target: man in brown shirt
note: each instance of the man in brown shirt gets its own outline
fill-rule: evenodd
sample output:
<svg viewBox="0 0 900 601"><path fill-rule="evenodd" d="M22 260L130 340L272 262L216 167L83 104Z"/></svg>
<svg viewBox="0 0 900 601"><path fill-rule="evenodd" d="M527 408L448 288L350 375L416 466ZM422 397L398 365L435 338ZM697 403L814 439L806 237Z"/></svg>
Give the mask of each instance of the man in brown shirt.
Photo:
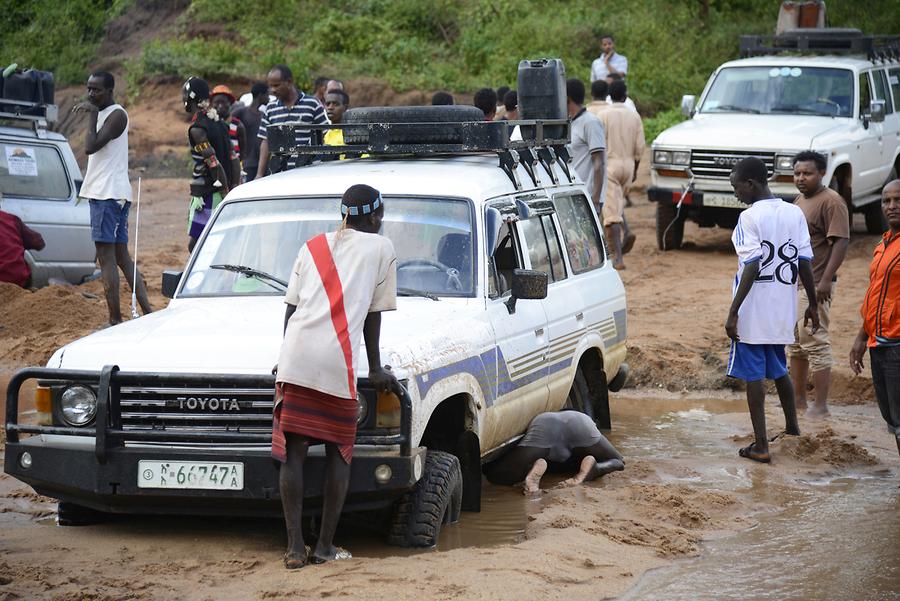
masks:
<svg viewBox="0 0 900 601"><path fill-rule="evenodd" d="M598 116L605 128L608 160L606 175L606 197L602 212L604 225L614 253L613 264L616 269L624 269L623 255L629 251L633 245L636 237L628 230L624 220L625 192L628 185L635 179L639 163L644 150L645 142L641 117L635 112L630 110L624 103L627 96L627 89L624 81L618 80L611 84L609 90L612 104Z"/></svg>
<svg viewBox="0 0 900 601"><path fill-rule="evenodd" d="M800 193L794 202L803 210L808 224L813 256L812 263L820 320L820 328L811 336L799 321L795 328L795 343L788 347L787 353L790 358L790 368L795 390L795 402L798 410L807 409L807 384L810 370L812 374L815 397L806 414L812 417L823 417L828 415L827 399L830 383L831 368L833 361L829 336L829 314L837 271L844 259L849 242L850 224L848 209L846 203L838 193L821 184L827 168L827 157L812 151L803 151L794 157L794 181Z"/></svg>

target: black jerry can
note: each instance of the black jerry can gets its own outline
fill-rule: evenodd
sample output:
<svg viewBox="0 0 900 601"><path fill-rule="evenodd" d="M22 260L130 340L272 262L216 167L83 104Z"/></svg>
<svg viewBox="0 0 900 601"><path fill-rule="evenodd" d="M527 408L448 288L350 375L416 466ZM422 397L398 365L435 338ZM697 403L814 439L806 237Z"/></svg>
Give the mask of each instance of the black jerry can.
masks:
<svg viewBox="0 0 900 601"><path fill-rule="evenodd" d="M562 59L538 59L536 60L523 60L519 63L517 79L519 118L523 120L546 119L568 119L565 69ZM544 137L557 139L565 137L565 126L545 126ZM534 126L521 126L523 140L532 140L535 136Z"/></svg>

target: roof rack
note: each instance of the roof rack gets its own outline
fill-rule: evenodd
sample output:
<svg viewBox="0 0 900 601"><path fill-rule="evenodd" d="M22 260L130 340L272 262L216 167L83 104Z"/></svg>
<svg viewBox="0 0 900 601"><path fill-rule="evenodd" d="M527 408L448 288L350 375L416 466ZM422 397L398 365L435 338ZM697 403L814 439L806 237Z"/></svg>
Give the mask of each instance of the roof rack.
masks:
<svg viewBox="0 0 900 601"><path fill-rule="evenodd" d="M292 123L268 126L267 136L270 152L277 155L338 156L358 157L362 155L387 157L485 154L490 153L498 155L500 167L518 190L522 189L516 170L519 165L523 166L535 187L541 185L537 165L541 165L555 185L560 182L552 164L559 165L569 182L575 182L570 170L567 146L570 140L570 122L566 119L549 120L524 120L487 122L389 123L329 124L319 125ZM362 139L365 143L350 143L339 146L323 144L324 132L335 129L345 130L345 138ZM441 137L455 142L409 141L431 126L441 129ZM534 127L534 139L522 140L509 140L514 126ZM545 127L555 132L560 127L564 128L564 137L558 138L545 137ZM298 144L295 139L299 136L313 136L313 144Z"/></svg>
<svg viewBox="0 0 900 601"><path fill-rule="evenodd" d="M54 104L45 104L9 99L0 97L0 120L10 120L31 122L33 128L39 137L45 137L48 124L58 121L58 106Z"/></svg>
<svg viewBox="0 0 900 601"><path fill-rule="evenodd" d="M740 58L787 53L843 55L862 55L874 62L884 62L900 60L900 36L883 36L867 35L856 29L830 28L801 28L787 31L779 35L740 35Z"/></svg>

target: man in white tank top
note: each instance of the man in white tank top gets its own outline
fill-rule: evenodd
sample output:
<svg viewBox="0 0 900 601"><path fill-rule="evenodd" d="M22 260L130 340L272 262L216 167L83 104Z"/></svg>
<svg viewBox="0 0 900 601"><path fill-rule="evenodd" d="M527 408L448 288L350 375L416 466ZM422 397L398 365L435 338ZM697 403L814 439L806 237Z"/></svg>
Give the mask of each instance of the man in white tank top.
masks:
<svg viewBox="0 0 900 601"><path fill-rule="evenodd" d="M73 112L87 112L89 122L85 145L88 162L80 196L90 201L92 238L95 244L108 306L110 325L122 322L119 295L120 284L117 267L121 269L130 286L134 280L135 265L128 251L128 215L131 203L132 191L128 176L128 116L124 109L113 101L114 79L110 73L101 71L91 74L87 83L88 101L74 107ZM138 272L136 296L144 314L152 311L143 279Z"/></svg>

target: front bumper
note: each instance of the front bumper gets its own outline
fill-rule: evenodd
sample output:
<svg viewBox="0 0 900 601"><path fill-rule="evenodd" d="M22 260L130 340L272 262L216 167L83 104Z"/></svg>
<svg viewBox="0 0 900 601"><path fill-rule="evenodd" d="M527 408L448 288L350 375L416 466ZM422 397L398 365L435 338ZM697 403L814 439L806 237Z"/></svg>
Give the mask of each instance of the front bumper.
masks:
<svg viewBox="0 0 900 601"><path fill-rule="evenodd" d="M249 447L239 450L224 448L191 448L184 446L132 445L110 450L105 463L98 462L94 452L95 439L55 435L36 435L14 443L7 443L5 451L5 472L28 484L39 494L111 513L220 515L278 515L281 510L278 482L278 462L272 459L269 446ZM353 511L387 506L414 485L424 466L424 448L412 448L410 455L401 455L398 449L390 451L370 446L357 446L354 450L346 508ZM162 461L238 462L244 465L244 485L242 491L140 488L138 462L142 460ZM324 484L325 460L323 446L310 447L304 471L305 511L315 512L320 503ZM375 479L375 467L389 465L392 474L390 480L382 484ZM22 455L27 452L31 460L29 468L22 467Z"/></svg>
<svg viewBox="0 0 900 601"><path fill-rule="evenodd" d="M683 206L698 209L709 208L729 210L742 210L747 206L739 206L735 198L735 206L724 207L720 206L707 206L703 203L705 195L714 194L718 196L733 194L730 190L703 190L695 188L684 195ZM651 186L647 191L648 199L653 202L677 204L682 196L683 188L674 188L659 186ZM787 202L793 202L796 196L796 193L791 194L787 193L776 193L773 191L775 197L780 198Z"/></svg>
<svg viewBox="0 0 900 601"><path fill-rule="evenodd" d="M148 386L201 386L274 387L274 377L197 374L149 374L120 372L112 365L99 372L31 368L19 371L10 381L7 393L5 472L30 485L40 494L106 512L123 513L222 515L278 515L281 510L278 482L279 465L271 456L271 434L232 431L211 433L162 430L132 430L122 426L120 391L123 387ZM346 506L348 511L386 507L416 483L424 468L425 449L410 447L411 402L407 393L400 402L401 426L398 432L359 432L355 446ZM35 378L89 383L97 388L97 410L94 427L32 426L18 423L18 394L23 381ZM148 488L139 486L139 461L178 462L243 463L244 483L240 490ZM304 468L304 510L314 512L320 504L324 484L325 460L322 446L312 446ZM374 470L385 465L391 469L389 478L376 479Z"/></svg>

